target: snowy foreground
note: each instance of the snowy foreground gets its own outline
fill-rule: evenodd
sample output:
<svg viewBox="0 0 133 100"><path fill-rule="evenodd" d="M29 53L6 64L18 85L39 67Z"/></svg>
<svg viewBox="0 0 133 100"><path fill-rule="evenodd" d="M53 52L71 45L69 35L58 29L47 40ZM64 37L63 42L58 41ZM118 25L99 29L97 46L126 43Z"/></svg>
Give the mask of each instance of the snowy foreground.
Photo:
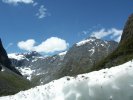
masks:
<svg viewBox="0 0 133 100"><path fill-rule="evenodd" d="M99 71L92 72L87 74L78 75L77 77L65 77L58 80L53 81L47 84L42 86L38 86L29 90L20 92L18 94L11 96L1 97L0 100L133 100L133 62L130 61L122 65L108 69L104 69Z"/></svg>

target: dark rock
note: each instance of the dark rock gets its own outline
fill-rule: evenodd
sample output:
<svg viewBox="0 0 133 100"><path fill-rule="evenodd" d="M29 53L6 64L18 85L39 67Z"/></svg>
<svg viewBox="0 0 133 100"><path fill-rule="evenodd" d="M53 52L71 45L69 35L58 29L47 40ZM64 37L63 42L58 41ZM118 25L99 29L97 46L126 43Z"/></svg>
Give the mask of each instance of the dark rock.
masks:
<svg viewBox="0 0 133 100"><path fill-rule="evenodd" d="M22 74L17 70L16 69L15 67L11 66L11 62L7 55L6 51L3 46L2 43L1 38L0 41L0 63L4 66L16 73L20 75ZM2 69L1 66L0 69Z"/></svg>
<svg viewBox="0 0 133 100"><path fill-rule="evenodd" d="M42 55L38 53L39 52L33 51L29 53L26 53L24 54L26 58L28 58L39 57Z"/></svg>
<svg viewBox="0 0 133 100"><path fill-rule="evenodd" d="M56 73L57 74L59 69L61 68L64 57L64 53L63 55L58 54L51 56L46 57L36 52L31 52L27 53L15 54L17 56L21 56L19 55L23 56L23 58L18 60L19 59L11 58L10 57L13 66L15 66L18 70L22 71L22 69L27 69L27 68L31 70L32 71L34 72L31 74L31 80L33 84L38 85L47 83L55 79L54 75L52 74ZM25 77L29 77L30 75L27 75L27 73L24 74Z"/></svg>
<svg viewBox="0 0 133 100"><path fill-rule="evenodd" d="M68 51L63 61L63 66L59 72L60 77L70 75L76 75L92 71L92 68L95 67L96 63L98 62L116 49L118 45L118 43L113 41L106 41L99 39L94 38L96 37L91 37L87 39L78 43L74 44Z"/></svg>
<svg viewBox="0 0 133 100"><path fill-rule="evenodd" d="M11 61L10 61L4 48L3 47L1 39L0 42L0 96L11 95L12 95L20 91L25 90L30 88L31 86L30 82L28 80L21 76L20 72L14 67L11 65Z"/></svg>
<svg viewBox="0 0 133 100"><path fill-rule="evenodd" d="M128 20L125 25L121 39L120 44L127 40L127 39L132 38L133 40L133 14L131 14L128 19Z"/></svg>

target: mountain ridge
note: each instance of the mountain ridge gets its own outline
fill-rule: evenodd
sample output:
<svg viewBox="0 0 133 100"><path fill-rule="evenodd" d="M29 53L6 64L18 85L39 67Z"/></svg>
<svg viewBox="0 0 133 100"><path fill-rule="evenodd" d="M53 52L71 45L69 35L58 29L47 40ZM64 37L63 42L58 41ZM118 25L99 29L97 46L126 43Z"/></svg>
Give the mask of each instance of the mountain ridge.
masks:
<svg viewBox="0 0 133 100"><path fill-rule="evenodd" d="M114 41L108 41L100 39L98 39L94 37L90 37L75 44L71 47L64 58L64 64L63 68L59 71L60 77L63 76L69 76L69 75L71 76L79 74L85 73L89 70L90 72L93 66L94 65L103 58L107 56L109 53L113 52L118 45L118 43Z"/></svg>
<svg viewBox="0 0 133 100"><path fill-rule="evenodd" d="M6 95L11 95L16 93L22 90L29 89L31 86L30 82L23 77L22 76L20 72L13 66L12 67L11 62L7 55L6 51L3 46L2 43L1 38L0 41L0 70L1 68L0 73L0 96L3 95L1 96Z"/></svg>
<svg viewBox="0 0 133 100"><path fill-rule="evenodd" d="M116 66L120 64L122 64L132 59L133 59L133 14L131 14L128 19L126 23L125 24L121 38L120 42L118 46L114 52L113 52L100 62L98 63L97 64L93 70L97 70L108 67Z"/></svg>
<svg viewBox="0 0 133 100"><path fill-rule="evenodd" d="M92 37L86 39L74 44L67 52L63 52L55 55L46 57L42 56L38 57L39 56L33 56L31 55L28 57L25 56L25 53L21 54L16 54L16 56L9 56L11 59L13 65L22 72L22 74L35 83L38 81L38 83L44 84L58 78L63 77L65 73L68 73L65 75L75 75L80 74L86 72L87 69L90 69L91 71L91 67L88 67L96 63L97 61L106 56L116 48L118 43L113 41L107 41L99 39ZM70 65L70 64L74 66L72 67ZM18 60L16 59L19 58ZM73 70L71 69L73 68ZM65 72L63 72L64 70Z"/></svg>

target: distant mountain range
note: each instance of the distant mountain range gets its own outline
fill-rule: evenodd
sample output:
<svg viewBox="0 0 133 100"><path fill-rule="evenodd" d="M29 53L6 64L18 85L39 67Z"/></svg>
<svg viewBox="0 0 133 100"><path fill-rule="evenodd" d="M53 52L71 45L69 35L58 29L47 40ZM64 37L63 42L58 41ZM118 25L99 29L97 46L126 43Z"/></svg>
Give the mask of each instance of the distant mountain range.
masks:
<svg viewBox="0 0 133 100"><path fill-rule="evenodd" d="M8 54L9 58L11 59L12 65L16 67L26 78L27 76L27 79L31 80L36 86L36 84L38 85L46 83L54 79L55 79L53 75L53 73L57 73L60 68L61 68L62 64L62 62L66 53L67 52L63 52L59 54L51 56L46 57L41 55L38 53L34 51L33 52L20 54Z"/></svg>
<svg viewBox="0 0 133 100"><path fill-rule="evenodd" d="M95 38L96 37L90 37L73 45L69 50L52 56L45 57L38 53L34 51L29 53L17 54L8 54L9 58L11 59L12 65L16 67L27 79L31 80L34 85L38 85L47 83L55 79L68 75L76 75L87 72L89 69L91 72L92 66L105 57L110 53L115 50L118 45L118 43L113 41L107 41Z"/></svg>

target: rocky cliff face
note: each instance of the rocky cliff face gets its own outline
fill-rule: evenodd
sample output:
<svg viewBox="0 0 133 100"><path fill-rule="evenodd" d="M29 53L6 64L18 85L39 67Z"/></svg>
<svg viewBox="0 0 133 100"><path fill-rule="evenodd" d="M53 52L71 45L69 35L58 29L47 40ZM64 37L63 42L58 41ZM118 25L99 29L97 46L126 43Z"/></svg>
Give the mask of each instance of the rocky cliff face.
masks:
<svg viewBox="0 0 133 100"><path fill-rule="evenodd" d="M22 90L24 90L30 88L31 84L30 86L30 82L23 78L18 70L14 69L16 68L12 66L10 61L4 48L3 47L1 39L0 41L0 96L5 95L9 95L14 94Z"/></svg>
<svg viewBox="0 0 133 100"><path fill-rule="evenodd" d="M5 66L9 68L10 68L11 64L10 60L9 60L6 52L4 48L3 47L1 39L0 40L0 63ZM2 68L1 67L1 69L2 69Z"/></svg>
<svg viewBox="0 0 133 100"><path fill-rule="evenodd" d="M112 52L117 48L118 44L117 42L111 41L106 41L99 39L98 39L94 37L91 37L87 39L79 42L72 46L66 55L63 62L63 66L60 71L61 72L59 72L61 76L71 75L75 75L91 71L92 69L95 65L95 64Z"/></svg>
<svg viewBox="0 0 133 100"><path fill-rule="evenodd" d="M16 71L15 67L12 66L11 63L10 59L9 59L5 50L2 44L1 38L0 40L0 61L1 65L5 66L6 67L16 73L20 75L22 74L17 70ZM0 68L1 70L2 68L3 67Z"/></svg>
<svg viewBox="0 0 133 100"><path fill-rule="evenodd" d="M13 66L18 67L26 66L30 66L33 61L34 63L34 61L38 59L36 58L40 58L43 56L41 55L37 52L35 51L31 51L33 52L26 53L22 53L18 54L16 53L8 54L8 56L10 59Z"/></svg>
<svg viewBox="0 0 133 100"><path fill-rule="evenodd" d="M34 51L34 52L25 53L19 54L8 54L8 55L12 62L12 66L13 64L22 74L23 75L29 79L33 84L37 85L44 84L51 81L55 79L54 75L52 74L57 74L59 69L62 67L62 63L65 55L67 53L65 52L64 52L51 56L46 57L41 55L38 53Z"/></svg>

